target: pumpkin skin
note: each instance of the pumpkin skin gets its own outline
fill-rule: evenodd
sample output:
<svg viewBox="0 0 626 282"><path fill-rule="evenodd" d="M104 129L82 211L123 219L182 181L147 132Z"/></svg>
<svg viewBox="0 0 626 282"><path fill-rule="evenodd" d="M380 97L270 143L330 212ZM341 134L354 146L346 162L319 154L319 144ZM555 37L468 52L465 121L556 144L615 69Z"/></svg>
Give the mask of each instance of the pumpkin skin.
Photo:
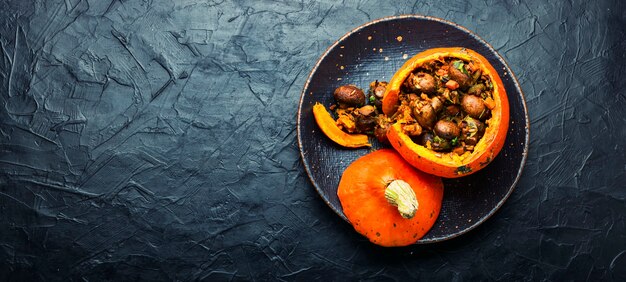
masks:
<svg viewBox="0 0 626 282"><path fill-rule="evenodd" d="M428 173L447 178L456 178L475 173L491 162L501 150L505 142L509 123L509 104L505 89L501 79L491 64L481 55L469 49L458 47L452 48L440 48L430 49L416 55L405 63L394 75L388 85L382 104L383 113L390 116L396 111L401 86L412 71L418 68L426 62L441 58L456 58L468 61L473 61L481 69L483 73L489 76L493 86L492 95L495 106L491 111L492 117L486 120L487 127L483 136L476 145L473 152L467 152L460 156L452 152L436 152L415 143L402 130L401 125L397 123L391 126L387 133L387 137L390 143L404 159L416 168Z"/></svg>
<svg viewBox="0 0 626 282"><path fill-rule="evenodd" d="M337 193L344 213L357 232L368 238L371 242L385 247L402 246L413 244L425 235L434 224L440 212L443 196L443 185L441 178L416 170L392 149L381 149L361 157L348 166L344 172L340 181ZM416 196L419 206L414 216L410 219L403 218L396 207L390 204L385 197L385 190L388 184L397 179L403 180L410 185Z"/></svg>
<svg viewBox="0 0 626 282"><path fill-rule="evenodd" d="M313 107L313 113L317 124L325 135L330 139L336 143L342 146L350 148L367 147L371 147L371 144L369 143L368 136L363 134L349 134L343 131L337 126L335 121L330 114L322 104L316 103Z"/></svg>

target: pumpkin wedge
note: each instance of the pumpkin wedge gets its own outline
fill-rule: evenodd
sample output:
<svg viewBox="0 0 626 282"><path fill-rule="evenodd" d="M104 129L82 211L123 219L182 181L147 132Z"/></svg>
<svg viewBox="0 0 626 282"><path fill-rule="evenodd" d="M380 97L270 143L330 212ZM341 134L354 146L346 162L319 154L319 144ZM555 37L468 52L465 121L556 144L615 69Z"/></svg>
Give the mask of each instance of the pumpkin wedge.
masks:
<svg viewBox="0 0 626 282"><path fill-rule="evenodd" d="M425 235L434 224L440 212L443 195L443 185L441 178L416 170L392 149L381 149L361 157L348 166L342 175L337 192L344 213L357 232L368 238L371 242L385 247L402 246L413 244Z"/></svg>
<svg viewBox="0 0 626 282"><path fill-rule="evenodd" d="M316 122L324 134L333 141L338 144L342 146L351 148L366 147L370 147L371 145L368 140L368 136L364 134L350 134L343 131L338 127L335 121L330 114L322 104L316 103L313 107L313 112Z"/></svg>

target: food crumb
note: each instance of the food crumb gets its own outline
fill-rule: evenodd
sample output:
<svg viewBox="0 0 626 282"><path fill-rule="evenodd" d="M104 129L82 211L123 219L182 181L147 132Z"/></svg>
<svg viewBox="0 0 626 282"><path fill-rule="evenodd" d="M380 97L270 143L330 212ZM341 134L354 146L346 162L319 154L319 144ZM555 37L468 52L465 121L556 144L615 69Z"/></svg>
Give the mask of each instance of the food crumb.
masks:
<svg viewBox="0 0 626 282"><path fill-rule="evenodd" d="M342 80L342 78L338 77L337 80L338 81Z"/></svg>
<svg viewBox="0 0 626 282"><path fill-rule="evenodd" d="M339 47L342 49L344 49L346 47L342 45L342 46Z"/></svg>
<svg viewBox="0 0 626 282"><path fill-rule="evenodd" d="M409 58L408 57L408 54L403 54L402 58L405 59Z"/></svg>
<svg viewBox="0 0 626 282"><path fill-rule="evenodd" d="M377 49L378 48L373 48L373 51L376 51Z"/></svg>
<svg viewBox="0 0 626 282"><path fill-rule="evenodd" d="M400 42L404 39L403 38L402 36L397 36L397 38L396 38L398 42Z"/></svg>
<svg viewBox="0 0 626 282"><path fill-rule="evenodd" d="M344 68L344 66L340 66L340 69L343 70Z"/></svg>
<svg viewBox="0 0 626 282"><path fill-rule="evenodd" d="M382 53L383 51L382 47L381 49L380 47L379 52Z"/></svg>
<svg viewBox="0 0 626 282"><path fill-rule="evenodd" d="M389 57L385 56L384 60L387 61L389 60Z"/></svg>
<svg viewBox="0 0 626 282"><path fill-rule="evenodd" d="M368 36L368 40L372 40L372 36Z"/></svg>

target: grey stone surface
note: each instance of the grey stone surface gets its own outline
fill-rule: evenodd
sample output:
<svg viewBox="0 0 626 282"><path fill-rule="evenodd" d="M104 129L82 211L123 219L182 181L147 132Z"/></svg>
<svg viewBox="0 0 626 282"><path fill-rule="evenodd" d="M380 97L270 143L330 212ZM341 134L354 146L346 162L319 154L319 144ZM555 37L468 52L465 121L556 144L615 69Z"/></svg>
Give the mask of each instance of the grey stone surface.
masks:
<svg viewBox="0 0 626 282"><path fill-rule="evenodd" d="M0 17L0 279L8 281L35 280L311 280L626 280L626 191L622 180L626 177L625 120L626 10L622 1L426 1L386 4L376 1L169 1L101 0L31 1L3 0ZM401 14L423 14L453 21L473 31L495 47L516 74L525 93L531 119L530 153L522 179L504 207L481 227L461 237L443 243L386 250L370 244L330 210L312 188L302 166L295 135L296 110L304 81L321 53L337 39L359 25L378 18Z"/></svg>

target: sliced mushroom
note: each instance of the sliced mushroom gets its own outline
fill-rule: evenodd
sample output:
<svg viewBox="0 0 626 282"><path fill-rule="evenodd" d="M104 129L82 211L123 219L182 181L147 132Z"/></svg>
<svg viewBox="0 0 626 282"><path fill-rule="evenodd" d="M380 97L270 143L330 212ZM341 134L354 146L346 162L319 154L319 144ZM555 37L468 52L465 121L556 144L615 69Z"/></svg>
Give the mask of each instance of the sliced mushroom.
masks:
<svg viewBox="0 0 626 282"><path fill-rule="evenodd" d="M438 113L439 112L443 109L443 103L441 99L437 97L433 97L430 102L431 105L434 111Z"/></svg>
<svg viewBox="0 0 626 282"><path fill-rule="evenodd" d="M374 115L376 110L374 106L370 105L366 105L362 107L358 109L357 108L358 113L363 116L369 116Z"/></svg>

